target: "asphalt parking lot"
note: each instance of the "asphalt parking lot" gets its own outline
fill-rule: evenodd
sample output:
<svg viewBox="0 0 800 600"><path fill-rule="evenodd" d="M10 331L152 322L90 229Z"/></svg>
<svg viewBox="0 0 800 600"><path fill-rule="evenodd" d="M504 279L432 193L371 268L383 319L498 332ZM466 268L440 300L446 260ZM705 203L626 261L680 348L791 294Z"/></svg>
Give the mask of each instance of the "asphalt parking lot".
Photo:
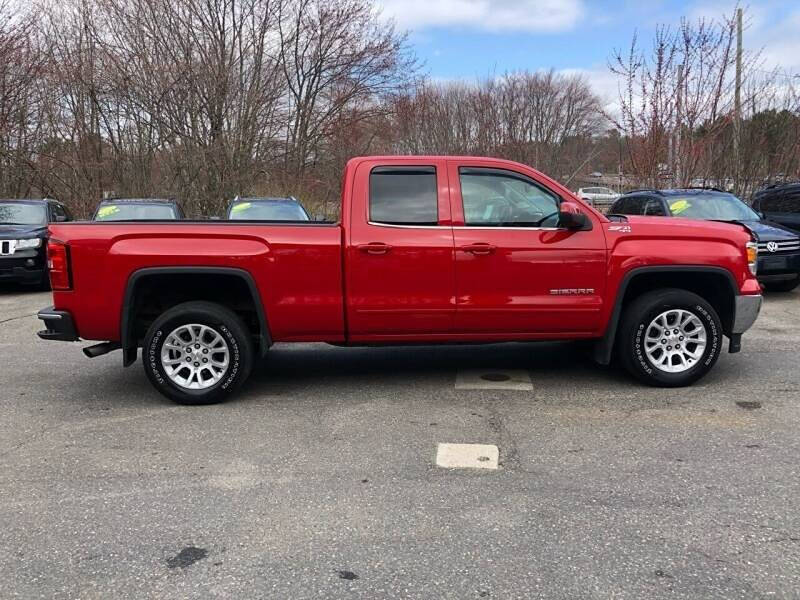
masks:
<svg viewBox="0 0 800 600"><path fill-rule="evenodd" d="M574 344L520 344L421 348L345 349L313 344L276 347L239 397L227 404L208 407L174 406L151 389L139 364L123 370L119 352L89 361L75 344L39 341L35 311L49 303L49 294L2 288L0 300L0 598L535 598L755 598L800 596L800 388L800 293L770 295L755 329L746 334L741 354L724 354L711 374L691 389L665 390L641 387L619 371L595 367ZM498 470L449 470L434 465L438 443L481 443L499 447ZM526 381L516 389L469 389L464 374L498 374L518 370Z"/></svg>

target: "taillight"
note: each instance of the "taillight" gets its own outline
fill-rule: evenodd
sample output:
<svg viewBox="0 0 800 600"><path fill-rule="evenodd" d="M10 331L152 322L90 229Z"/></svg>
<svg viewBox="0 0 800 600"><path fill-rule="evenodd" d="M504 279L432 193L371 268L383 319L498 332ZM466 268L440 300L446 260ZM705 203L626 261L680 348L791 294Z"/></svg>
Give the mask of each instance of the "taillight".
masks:
<svg viewBox="0 0 800 600"><path fill-rule="evenodd" d="M66 244L56 240L50 240L47 245L48 265L51 288L54 290L69 290L71 286L70 269L68 251Z"/></svg>

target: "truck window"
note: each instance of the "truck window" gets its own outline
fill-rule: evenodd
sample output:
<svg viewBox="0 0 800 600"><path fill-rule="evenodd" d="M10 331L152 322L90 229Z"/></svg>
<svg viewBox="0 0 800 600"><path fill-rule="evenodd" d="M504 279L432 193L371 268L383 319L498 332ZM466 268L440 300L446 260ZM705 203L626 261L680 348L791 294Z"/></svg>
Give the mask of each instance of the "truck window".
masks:
<svg viewBox="0 0 800 600"><path fill-rule="evenodd" d="M623 198L615 207L615 209L619 214L632 215L642 215L643 213L645 197L637 196Z"/></svg>
<svg viewBox="0 0 800 600"><path fill-rule="evenodd" d="M800 191L794 190L788 190L772 194L767 194L762 197L760 201L760 210L764 212L773 212L796 213L800 212Z"/></svg>
<svg viewBox="0 0 800 600"><path fill-rule="evenodd" d="M646 201L644 208L643 214L649 216L666 216L666 212L663 205L661 199L651 198Z"/></svg>
<svg viewBox="0 0 800 600"><path fill-rule="evenodd" d="M369 191L369 222L397 225L412 225L421 226L438 224L438 209L436 171L434 167L377 167L370 172Z"/></svg>
<svg viewBox="0 0 800 600"><path fill-rule="evenodd" d="M523 176L501 170L461 168L460 172L461 190L465 222L466 226L556 227L558 219L559 201L558 197Z"/></svg>

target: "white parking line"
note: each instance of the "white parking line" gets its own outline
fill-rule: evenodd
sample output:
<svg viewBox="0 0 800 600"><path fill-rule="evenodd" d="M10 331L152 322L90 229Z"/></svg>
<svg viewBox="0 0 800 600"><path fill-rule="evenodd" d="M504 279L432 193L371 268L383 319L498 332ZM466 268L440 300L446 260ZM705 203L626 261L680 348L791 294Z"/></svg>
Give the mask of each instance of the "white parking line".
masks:
<svg viewBox="0 0 800 600"><path fill-rule="evenodd" d="M439 443L437 448L436 465L445 468L461 468L498 469L499 451L497 445L477 444Z"/></svg>
<svg viewBox="0 0 800 600"><path fill-rule="evenodd" d="M502 370L484 369L482 370L464 370L457 373L455 385L455 389L472 390L534 390L529 373L523 370Z"/></svg>

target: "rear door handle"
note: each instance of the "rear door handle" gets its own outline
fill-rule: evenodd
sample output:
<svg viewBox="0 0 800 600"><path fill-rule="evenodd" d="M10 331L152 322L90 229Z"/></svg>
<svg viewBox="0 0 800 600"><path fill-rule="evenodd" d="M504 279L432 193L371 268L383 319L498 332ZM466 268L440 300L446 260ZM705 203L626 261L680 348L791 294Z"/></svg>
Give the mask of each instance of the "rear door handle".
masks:
<svg viewBox="0 0 800 600"><path fill-rule="evenodd" d="M486 255L490 254L494 252L496 248L495 246L487 243L474 243L463 246L460 248L462 251L476 255Z"/></svg>
<svg viewBox="0 0 800 600"><path fill-rule="evenodd" d="M372 243L358 245L357 248L361 251L368 254L374 255L378 255L387 254L392 248L392 246L384 243L378 242L370 242Z"/></svg>

